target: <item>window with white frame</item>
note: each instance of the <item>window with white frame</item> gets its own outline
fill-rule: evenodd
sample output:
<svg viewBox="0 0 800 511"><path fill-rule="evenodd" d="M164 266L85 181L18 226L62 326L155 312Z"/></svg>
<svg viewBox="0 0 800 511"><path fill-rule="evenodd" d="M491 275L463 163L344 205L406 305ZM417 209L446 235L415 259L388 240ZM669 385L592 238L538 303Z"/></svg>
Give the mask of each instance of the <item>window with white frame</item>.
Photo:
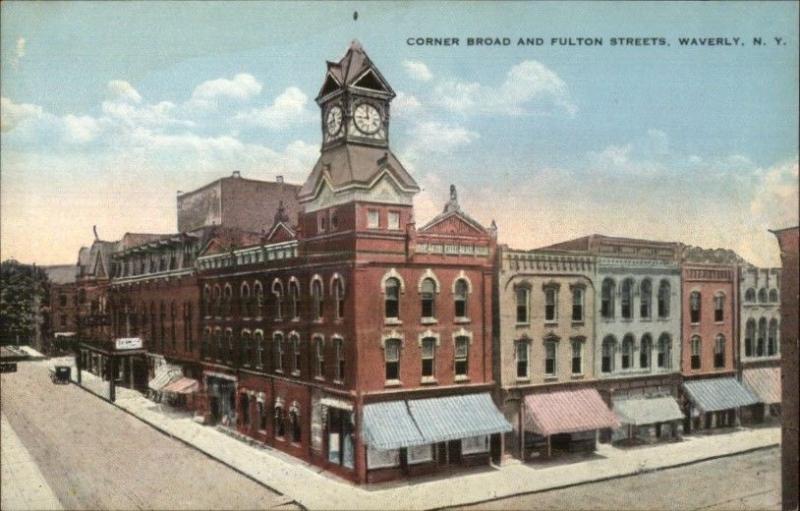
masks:
<svg viewBox="0 0 800 511"><path fill-rule="evenodd" d="M701 369L701 359L702 341L699 336L696 335L691 338L691 369Z"/></svg>
<svg viewBox="0 0 800 511"><path fill-rule="evenodd" d="M379 211L374 209L369 209L367 212L367 227L371 229L375 229L379 228Z"/></svg>
<svg viewBox="0 0 800 511"><path fill-rule="evenodd" d="M556 372L556 363L557 343L551 340L549 341L545 341L544 345L545 351L545 374L548 376L555 376Z"/></svg>
<svg viewBox="0 0 800 511"><path fill-rule="evenodd" d="M652 284L650 279L644 279L640 285L640 317L644 319L649 319L651 316L652 290Z"/></svg>
<svg viewBox="0 0 800 511"><path fill-rule="evenodd" d="M545 297L545 321L552 322L557 320L557 289L554 287L546 287L544 291Z"/></svg>
<svg viewBox="0 0 800 511"><path fill-rule="evenodd" d="M334 338L334 345L336 357L336 375L335 379L339 382L343 382L345 377L345 361L343 339L339 338Z"/></svg>
<svg viewBox="0 0 800 511"><path fill-rule="evenodd" d="M529 298L530 290L526 287L517 287L515 292L516 302L516 322L520 324L529 323Z"/></svg>
<svg viewBox="0 0 800 511"><path fill-rule="evenodd" d="M264 339L262 331L256 331L254 335L255 340L256 352L256 363L257 367L262 368L264 364Z"/></svg>
<svg viewBox="0 0 800 511"><path fill-rule="evenodd" d="M529 360L530 342L526 339L516 340L515 345L516 373L518 379L529 379Z"/></svg>
<svg viewBox="0 0 800 511"><path fill-rule="evenodd" d="M274 310L275 314L274 319L277 320L281 320L283 312L283 297L284 291L282 282L276 279L273 283L272 288L272 292L274 296Z"/></svg>
<svg viewBox="0 0 800 511"><path fill-rule="evenodd" d="M621 369L626 370L632 368L633 364L634 349L635 341L633 335L628 334L623 337L622 345L621 364Z"/></svg>
<svg viewBox="0 0 800 511"><path fill-rule="evenodd" d="M572 354L571 361L571 366L572 374L578 375L583 373L582 358L583 345L583 341L579 339L573 339L571 342L571 350Z"/></svg>
<svg viewBox="0 0 800 511"><path fill-rule="evenodd" d="M386 319L395 319L399 318L399 298L401 286L400 281L396 278L393 277L386 279L384 288L385 316Z"/></svg>
<svg viewBox="0 0 800 511"><path fill-rule="evenodd" d="M292 352L292 365L291 370L293 375L299 375L301 368L301 352L300 339L298 333L290 333L289 338L289 344L291 348Z"/></svg>
<svg viewBox="0 0 800 511"><path fill-rule="evenodd" d="M421 352L421 363L422 361L421 374L422 378L435 378L435 361L436 339L432 337L427 337L422 339Z"/></svg>
<svg viewBox="0 0 800 511"><path fill-rule="evenodd" d="M314 338L315 354L315 377L320 378L325 378L325 363L324 342L323 337L317 336Z"/></svg>
<svg viewBox="0 0 800 511"><path fill-rule="evenodd" d="M651 364L652 350L653 345L652 342L652 337L648 334L644 334L641 340L640 355L639 353L640 361L640 368L650 368Z"/></svg>
<svg viewBox="0 0 800 511"><path fill-rule="evenodd" d="M725 296L721 293L717 293L714 297L714 318L715 322L723 322L724 318Z"/></svg>
<svg viewBox="0 0 800 511"><path fill-rule="evenodd" d="M487 435L463 438L461 441L463 455L484 453L489 451L489 436Z"/></svg>
<svg viewBox="0 0 800 511"><path fill-rule="evenodd" d="M323 315L323 289L321 280L316 279L312 281L311 291L312 297L312 319L318 321L322 319Z"/></svg>
<svg viewBox="0 0 800 511"><path fill-rule="evenodd" d="M420 287L421 305L421 317L424 318L431 319L435 317L435 306L436 284L432 278L425 278L422 282Z"/></svg>
<svg viewBox="0 0 800 511"><path fill-rule="evenodd" d="M467 318L467 308L468 286L467 282L463 279L459 279L455 281L454 290L454 310L456 318Z"/></svg>
<svg viewBox="0 0 800 511"><path fill-rule="evenodd" d="M415 464L429 462L433 460L433 445L429 444L424 445L407 447L407 456L409 464Z"/></svg>
<svg viewBox="0 0 800 511"><path fill-rule="evenodd" d="M389 339L385 341L385 379L388 381L395 381L399 380L400 350L401 341L398 339Z"/></svg>
<svg viewBox="0 0 800 511"><path fill-rule="evenodd" d="M718 334L715 340L714 359L714 368L723 368L725 365L725 338L723 334Z"/></svg>
<svg viewBox="0 0 800 511"><path fill-rule="evenodd" d="M387 228L391 230L400 230L400 213L397 211L389 211L387 215Z"/></svg>
<svg viewBox="0 0 800 511"><path fill-rule="evenodd" d="M581 287L575 287L572 291L572 316L571 314L572 321L584 321L584 289Z"/></svg>
<svg viewBox="0 0 800 511"><path fill-rule="evenodd" d="M468 374L469 346L470 339L465 336L459 336L455 338L455 377L466 377Z"/></svg>
<svg viewBox="0 0 800 511"><path fill-rule="evenodd" d="M344 283L341 277L336 277L333 282L333 288L334 298L336 310L336 319L343 319L345 314L344 309L344 300L345 296Z"/></svg>
<svg viewBox="0 0 800 511"><path fill-rule="evenodd" d="M371 446L368 446L367 451L367 461L368 469L387 468L399 466L400 462L400 453L399 449L385 450L376 449Z"/></svg>
<svg viewBox="0 0 800 511"><path fill-rule="evenodd" d="M282 334L276 332L273 336L273 348L274 352L273 363L273 367L276 372L282 372L284 365L283 361L284 355L283 338Z"/></svg>
<svg viewBox="0 0 800 511"><path fill-rule="evenodd" d="M299 283L295 280L290 280L289 285L290 315L293 320L298 320L300 315L300 294Z"/></svg>

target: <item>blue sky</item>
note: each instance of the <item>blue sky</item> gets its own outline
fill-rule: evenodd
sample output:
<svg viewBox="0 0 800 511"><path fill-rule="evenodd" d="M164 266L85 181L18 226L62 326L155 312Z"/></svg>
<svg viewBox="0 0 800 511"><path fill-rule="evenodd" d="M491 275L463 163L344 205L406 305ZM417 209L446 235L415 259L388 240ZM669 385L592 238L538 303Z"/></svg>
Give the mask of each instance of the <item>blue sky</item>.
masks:
<svg viewBox="0 0 800 511"><path fill-rule="evenodd" d="M671 240L734 249L757 264L779 264L776 246L767 229L797 224L798 3L723 3L377 3L3 2L2 8L2 256L46 264L74 261L79 246L90 242L93 223L108 240L130 231L169 232L175 228L175 191L191 189L238 169L247 177L270 179L279 174L302 183L319 152L319 114L314 99L324 76L324 61L340 59L351 39L357 38L398 93L392 107L391 146L424 188L416 202L418 219L424 221L442 206L449 183L457 183L464 207L484 223L496 218L502 242L525 249L593 232ZM743 47L680 47L678 37L740 37ZM670 46L620 48L609 46L611 37L664 37ZM420 47L405 44L409 37L460 37L460 47ZM603 47L551 46L551 37L603 37ZM510 47L466 47L466 37L511 37ZM514 46L518 37L543 37L544 46ZM753 47L752 37L763 37L766 46Z"/></svg>

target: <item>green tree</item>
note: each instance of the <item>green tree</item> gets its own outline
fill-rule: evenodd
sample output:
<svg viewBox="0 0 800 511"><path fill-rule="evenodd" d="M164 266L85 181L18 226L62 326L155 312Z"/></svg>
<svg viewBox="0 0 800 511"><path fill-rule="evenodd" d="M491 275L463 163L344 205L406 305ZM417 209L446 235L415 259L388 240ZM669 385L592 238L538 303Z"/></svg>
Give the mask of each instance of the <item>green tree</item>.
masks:
<svg viewBox="0 0 800 511"><path fill-rule="evenodd" d="M47 303L48 279L44 270L33 265L25 265L11 259L0 263L0 344L29 343L38 330L41 320L41 306Z"/></svg>

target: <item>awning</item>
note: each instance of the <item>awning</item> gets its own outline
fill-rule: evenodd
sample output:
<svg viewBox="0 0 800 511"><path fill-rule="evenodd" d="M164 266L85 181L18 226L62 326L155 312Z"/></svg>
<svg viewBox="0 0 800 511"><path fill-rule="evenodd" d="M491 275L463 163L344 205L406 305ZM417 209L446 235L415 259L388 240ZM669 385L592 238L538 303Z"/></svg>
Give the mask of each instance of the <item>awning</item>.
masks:
<svg viewBox="0 0 800 511"><path fill-rule="evenodd" d="M353 405L351 402L341 399L333 397L325 396L320 399L320 404L327 407L351 411L353 410Z"/></svg>
<svg viewBox="0 0 800 511"><path fill-rule="evenodd" d="M198 381L190 378L181 377L166 385L162 389L163 392L169 392L177 394L190 394L195 392L199 389L199 385Z"/></svg>
<svg viewBox="0 0 800 511"><path fill-rule="evenodd" d="M779 367L761 367L763 368L744 369L743 374L743 382L746 388L750 389L764 404L773 404L781 402L781 376Z"/></svg>
<svg viewBox="0 0 800 511"><path fill-rule="evenodd" d="M148 382L148 387L155 391L159 391L168 384L177 379L182 377L182 371L180 367L163 364L156 369L154 378Z"/></svg>
<svg viewBox="0 0 800 511"><path fill-rule="evenodd" d="M405 401L391 401L364 405L363 412L363 438L368 445L376 449L387 450L419 445L427 443L414 423Z"/></svg>
<svg viewBox="0 0 800 511"><path fill-rule="evenodd" d="M758 403L759 399L732 377L713 378L689 381L683 382L683 387L692 403L704 412L712 412L731 409Z"/></svg>
<svg viewBox="0 0 800 511"><path fill-rule="evenodd" d="M674 398L670 397L657 397L655 398L648 398L617 400L613 401L614 411L621 423L637 426L650 424L654 424L671 421L683 420L684 416L678 404Z"/></svg>
<svg viewBox="0 0 800 511"><path fill-rule="evenodd" d="M426 443L431 443L512 431L512 427L496 407L488 393L487 393L412 400L408 400L408 407Z"/></svg>
<svg viewBox="0 0 800 511"><path fill-rule="evenodd" d="M561 433L571 433L609 428L618 428L620 424L615 415L611 412L595 389L572 390L530 395L525 398L525 404L528 412L525 417L525 428L538 434L545 436Z"/></svg>

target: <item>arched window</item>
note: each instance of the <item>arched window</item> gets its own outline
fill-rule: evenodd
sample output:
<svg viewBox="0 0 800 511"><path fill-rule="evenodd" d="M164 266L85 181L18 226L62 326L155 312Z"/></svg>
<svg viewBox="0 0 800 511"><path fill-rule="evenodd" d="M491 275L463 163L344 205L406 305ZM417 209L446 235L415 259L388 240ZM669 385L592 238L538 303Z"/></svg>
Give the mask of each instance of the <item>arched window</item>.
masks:
<svg viewBox="0 0 800 511"><path fill-rule="evenodd" d="M283 439L285 435L285 421L284 410L282 406L276 404L275 408L274 419L274 433L276 438Z"/></svg>
<svg viewBox="0 0 800 511"><path fill-rule="evenodd" d="M435 318L435 306L436 284L432 278L425 278L422 282L420 287L421 305L421 314L422 318Z"/></svg>
<svg viewBox="0 0 800 511"><path fill-rule="evenodd" d="M468 376L470 338L462 335L455 337L455 346L454 369L456 378Z"/></svg>
<svg viewBox="0 0 800 511"><path fill-rule="evenodd" d="M778 322L776 318L772 318L769 323L768 339L767 348L767 356L775 356L778 352Z"/></svg>
<svg viewBox="0 0 800 511"><path fill-rule="evenodd" d="M669 281L665 280L662 280L659 285L658 298L658 314L659 318L668 318L670 314L671 288Z"/></svg>
<svg viewBox="0 0 800 511"><path fill-rule="evenodd" d="M760 303L764 303L768 302L768 293L766 288L760 288L758 292L758 300Z"/></svg>
<svg viewBox="0 0 800 511"><path fill-rule="evenodd" d="M652 338L649 334L644 334L641 339L640 358L640 368L650 368L651 366L652 349L653 345Z"/></svg>
<svg viewBox="0 0 800 511"><path fill-rule="evenodd" d="M464 279L459 279L455 281L454 292L454 309L456 318L467 318L467 309L468 285Z"/></svg>
<svg viewBox="0 0 800 511"><path fill-rule="evenodd" d="M718 334L715 339L714 356L714 368L723 368L725 365L725 338L723 334Z"/></svg>
<svg viewBox="0 0 800 511"><path fill-rule="evenodd" d="M399 380L400 352L401 341L398 339L389 339L385 341L385 377L387 381L395 381Z"/></svg>
<svg viewBox="0 0 800 511"><path fill-rule="evenodd" d="M222 310L222 296L221 289L219 285L215 285L213 289L213 315L217 317L221 316Z"/></svg>
<svg viewBox="0 0 800 511"><path fill-rule="evenodd" d="M334 346L336 358L336 370L335 381L340 383L344 382L345 374L345 359L344 350L343 339L338 337L334 337Z"/></svg>
<svg viewBox="0 0 800 511"><path fill-rule="evenodd" d="M226 356L226 360L229 364L233 364L235 357L235 349L234 344L233 331L229 328L225 330L225 343L227 351Z"/></svg>
<svg viewBox="0 0 800 511"><path fill-rule="evenodd" d="M622 284L621 293L621 315L623 319L631 319L633 316L633 292L635 283L633 279L625 279Z"/></svg>
<svg viewBox="0 0 800 511"><path fill-rule="evenodd" d="M633 365L634 350L635 344L635 339L632 334L628 334L623 337L622 345L621 368L623 370L631 369Z"/></svg>
<svg viewBox="0 0 800 511"><path fill-rule="evenodd" d="M701 315L701 293L697 291L693 291L690 295L689 305L690 307L690 323L699 323Z"/></svg>
<svg viewBox="0 0 800 511"><path fill-rule="evenodd" d="M336 316L336 319L343 319L345 314L344 307L345 292L343 279L337 276L333 281L332 291L334 296Z"/></svg>
<svg viewBox="0 0 800 511"><path fill-rule="evenodd" d="M605 337L602 343L601 360L601 371L604 373L610 373L614 371L614 365L616 350L616 339L610 335Z"/></svg>
<svg viewBox="0 0 800 511"><path fill-rule="evenodd" d="M221 329L217 328L214 333L215 345L214 343L215 349L214 357L217 361L221 361L224 355L223 344L223 340L222 333Z"/></svg>
<svg viewBox="0 0 800 511"><path fill-rule="evenodd" d="M767 319L763 317L758 320L758 329L756 347L756 356L765 356L765 343L767 335Z"/></svg>
<svg viewBox="0 0 800 511"><path fill-rule="evenodd" d="M301 425L299 415L299 410L293 407L289 413L289 420L291 436L291 442L296 443L301 443Z"/></svg>
<svg viewBox="0 0 800 511"><path fill-rule="evenodd" d="M264 339L263 332L257 330L254 335L256 354L256 366L261 369L264 365Z"/></svg>
<svg viewBox="0 0 800 511"><path fill-rule="evenodd" d="M273 361L274 370L277 372L282 372L284 367L284 355L283 336L280 332L273 333L273 348L274 352Z"/></svg>
<svg viewBox="0 0 800 511"><path fill-rule="evenodd" d="M385 317L388 319L395 319L399 318L399 298L401 285L399 279L392 277L387 279L386 278L384 291L385 311Z"/></svg>
<svg viewBox="0 0 800 511"><path fill-rule="evenodd" d="M546 340L544 344L545 352L545 375L550 376L555 376L557 368L557 343L552 340Z"/></svg>
<svg viewBox="0 0 800 511"><path fill-rule="evenodd" d="M750 288L746 290L745 295L745 301L750 302L755 302L756 300L756 294L755 289L751 288Z"/></svg>
<svg viewBox="0 0 800 511"><path fill-rule="evenodd" d="M714 316L715 322L724 322L725 295L720 292L715 294L714 299Z"/></svg>
<svg viewBox="0 0 800 511"><path fill-rule="evenodd" d="M436 338L432 337L424 337L421 342L421 374L422 378L435 378L435 362L436 342Z"/></svg>
<svg viewBox="0 0 800 511"><path fill-rule="evenodd" d="M301 352L300 339L298 333L290 333L289 338L289 342L292 352L292 366L291 370L293 375L299 375L301 370Z"/></svg>
<svg viewBox="0 0 800 511"><path fill-rule="evenodd" d="M252 317L251 297L251 293L250 288L248 283L244 282L240 288L240 300L239 307L240 305L241 314L244 318L248 318Z"/></svg>
<svg viewBox="0 0 800 511"><path fill-rule="evenodd" d="M696 335L691 338L690 345L691 350L690 355L690 363L691 369L701 369L701 363L702 341L699 336Z"/></svg>
<svg viewBox="0 0 800 511"><path fill-rule="evenodd" d="M314 339L315 370L315 377L321 379L325 379L325 360L324 339L317 335Z"/></svg>
<svg viewBox="0 0 800 511"><path fill-rule="evenodd" d="M233 292L232 288L230 284L225 284L223 292L223 316L230 317L232 313L232 308Z"/></svg>
<svg viewBox="0 0 800 511"><path fill-rule="evenodd" d="M312 306L312 320L318 321L322 319L323 315L323 294L322 281L319 279L314 279L311 284Z"/></svg>
<svg viewBox="0 0 800 511"><path fill-rule="evenodd" d="M778 302L779 300L779 294L777 289L771 289L769 292L769 301L772 302Z"/></svg>
<svg viewBox="0 0 800 511"><path fill-rule="evenodd" d="M614 318L614 311L616 286L614 281L609 278L605 278L602 284L601 291L601 316L604 318Z"/></svg>
<svg viewBox="0 0 800 511"><path fill-rule="evenodd" d="M242 330L241 335L241 341L243 354L242 355L242 364L248 367L252 365L253 358L252 333L248 330Z"/></svg>
<svg viewBox="0 0 800 511"><path fill-rule="evenodd" d="M299 284L296 279L290 279L289 286L289 295L290 315L293 320L299 320L300 312L300 293Z"/></svg>
<svg viewBox="0 0 800 511"><path fill-rule="evenodd" d="M657 364L659 368L671 368L671 339L668 333L662 333L659 338L658 345Z"/></svg>
<svg viewBox="0 0 800 511"><path fill-rule="evenodd" d="M279 321L282 320L283 308L284 291L282 282L276 278L272 285L272 292L274 296L275 304L275 320Z"/></svg>
<svg viewBox="0 0 800 511"><path fill-rule="evenodd" d="M652 284L650 279L645 279L641 282L640 289L640 317L648 319L651 317L652 291Z"/></svg>
<svg viewBox="0 0 800 511"><path fill-rule="evenodd" d="M263 313L264 301L264 296L263 287L260 281L255 281L253 288L254 302L255 309L254 313L256 317L262 317Z"/></svg>
<svg viewBox="0 0 800 511"><path fill-rule="evenodd" d="M750 357L754 355L754 344L756 325L754 319L749 319L746 324L745 333L745 356Z"/></svg>
<svg viewBox="0 0 800 511"><path fill-rule="evenodd" d="M211 332L210 328L205 328L203 332L202 340L201 345L201 358L210 358L211 342Z"/></svg>
<svg viewBox="0 0 800 511"><path fill-rule="evenodd" d="M530 291L528 287L521 286L516 288L515 294L516 296L516 322L522 324L529 322L529 299Z"/></svg>
<svg viewBox="0 0 800 511"><path fill-rule="evenodd" d="M203 293L203 313L204 317L210 317L212 314L212 293L210 285L205 285Z"/></svg>

